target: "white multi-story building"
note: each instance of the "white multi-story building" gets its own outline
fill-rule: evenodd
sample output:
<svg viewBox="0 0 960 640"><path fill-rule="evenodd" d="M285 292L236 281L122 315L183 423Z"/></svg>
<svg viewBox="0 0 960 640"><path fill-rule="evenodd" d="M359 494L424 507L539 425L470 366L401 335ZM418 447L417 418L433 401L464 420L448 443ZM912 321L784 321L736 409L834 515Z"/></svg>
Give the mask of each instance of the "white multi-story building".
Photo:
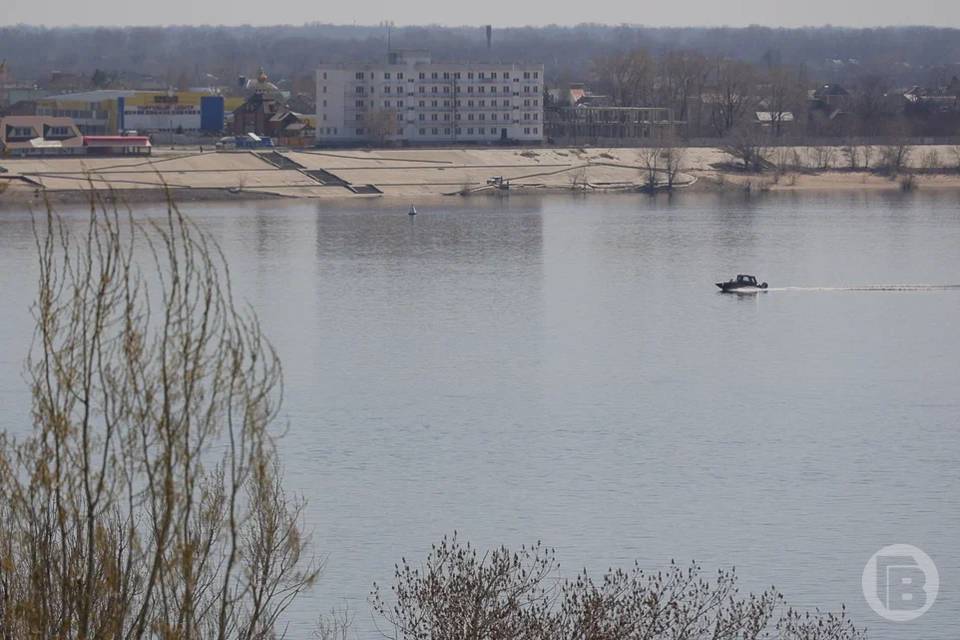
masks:
<svg viewBox="0 0 960 640"><path fill-rule="evenodd" d="M316 71L317 93L316 137L319 144L382 143L390 141L422 144L485 143L504 141L523 143L540 143L543 139L543 65L523 64L456 64L432 63L428 53L421 51L390 52L386 64L341 64L320 66Z"/></svg>

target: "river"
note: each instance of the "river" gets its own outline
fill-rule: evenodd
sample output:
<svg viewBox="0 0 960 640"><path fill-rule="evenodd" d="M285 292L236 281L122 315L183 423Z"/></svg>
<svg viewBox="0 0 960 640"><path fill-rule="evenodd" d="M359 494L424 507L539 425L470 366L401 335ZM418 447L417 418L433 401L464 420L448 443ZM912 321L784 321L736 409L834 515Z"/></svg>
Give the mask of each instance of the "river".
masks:
<svg viewBox="0 0 960 640"><path fill-rule="evenodd" d="M318 586L291 609L290 637L306 637L318 613L349 602L361 638L376 637L365 600L372 582L389 583L399 558L423 558L431 543L455 529L478 546L543 541L557 549L564 575L637 561L649 568L696 559L709 569L734 565L749 590L776 584L798 606L834 608L843 602L874 639L956 640L960 606L960 289L925 286L960 284L960 200L955 193L910 194L696 195L655 199L642 196L568 196L455 199L419 203L416 219L407 216L407 202L190 204L184 210L218 238L231 264L236 292L258 312L284 363L286 387L282 449L289 485L310 499L305 519L328 566ZM27 212L3 209L0 213L0 427L20 434L29 424L29 396L21 369L33 328L28 310L37 280ZM936 605L914 622L898 625L880 619L864 602L860 576L871 554L894 542L919 546L936 561L941 583ZM739 273L754 273L772 289L753 296L721 295L712 283ZM82 208L66 210L67 219L82 219Z"/></svg>

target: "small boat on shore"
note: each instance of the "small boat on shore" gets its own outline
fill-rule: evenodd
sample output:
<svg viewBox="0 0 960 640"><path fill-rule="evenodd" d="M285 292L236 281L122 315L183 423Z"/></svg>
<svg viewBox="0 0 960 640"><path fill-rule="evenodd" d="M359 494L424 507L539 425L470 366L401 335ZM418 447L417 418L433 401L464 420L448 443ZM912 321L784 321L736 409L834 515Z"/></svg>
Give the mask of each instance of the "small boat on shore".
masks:
<svg viewBox="0 0 960 640"><path fill-rule="evenodd" d="M725 282L718 282L714 284L725 293L757 293L767 289L768 285L766 282L758 283L757 279L754 275L738 274L735 279L731 279Z"/></svg>
<svg viewBox="0 0 960 640"><path fill-rule="evenodd" d="M415 216L417 215L417 211L414 205L411 205L409 210L408 213L409 216Z"/></svg>

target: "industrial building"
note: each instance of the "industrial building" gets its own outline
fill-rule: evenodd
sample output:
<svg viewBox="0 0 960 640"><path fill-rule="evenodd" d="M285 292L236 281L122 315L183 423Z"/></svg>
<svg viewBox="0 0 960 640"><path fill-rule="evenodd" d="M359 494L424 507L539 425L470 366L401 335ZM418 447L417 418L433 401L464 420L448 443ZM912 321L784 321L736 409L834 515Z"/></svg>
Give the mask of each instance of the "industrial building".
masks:
<svg viewBox="0 0 960 640"><path fill-rule="evenodd" d="M127 130L150 133L158 132L201 133L215 134L223 130L226 109L232 105L223 96L198 92L116 90L98 90L86 92L48 96L37 101L37 116L70 117L77 123L83 133L89 135L112 135ZM242 103L242 99L236 99L237 104Z"/></svg>
<svg viewBox="0 0 960 640"><path fill-rule="evenodd" d="M425 51L396 51L390 53L385 63L321 65L316 72L317 94L316 140L321 145L377 144L389 143L418 144L486 143L505 142L539 144L543 139L543 65L527 64L434 63Z"/></svg>

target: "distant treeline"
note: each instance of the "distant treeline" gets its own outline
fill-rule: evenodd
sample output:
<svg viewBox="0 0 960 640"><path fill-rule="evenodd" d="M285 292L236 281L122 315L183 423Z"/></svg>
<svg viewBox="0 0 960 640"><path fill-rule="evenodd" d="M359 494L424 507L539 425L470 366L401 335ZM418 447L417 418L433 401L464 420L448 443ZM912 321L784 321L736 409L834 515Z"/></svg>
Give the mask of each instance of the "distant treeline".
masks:
<svg viewBox="0 0 960 640"><path fill-rule="evenodd" d="M429 49L437 61L519 60L546 64L548 83L583 79L588 74L592 60L614 52L642 48L657 56L675 50L694 50L709 56L724 56L757 64L805 66L811 76L822 80L843 82L866 70L882 71L896 83L936 83L960 66L960 30L926 27L855 29L832 27L781 29L762 27L730 28L660 28L587 24L568 27L494 28L489 50L483 25L464 27L423 26L391 28L390 47ZM292 80L307 75L320 62L379 59L388 50L387 28L376 26L343 26L312 23L299 26L196 26L107 28L47 28L20 25L0 28L0 60L6 59L18 80L43 80L53 71L90 75L97 69L154 76L172 83L216 78L226 83L263 65L274 80Z"/></svg>

